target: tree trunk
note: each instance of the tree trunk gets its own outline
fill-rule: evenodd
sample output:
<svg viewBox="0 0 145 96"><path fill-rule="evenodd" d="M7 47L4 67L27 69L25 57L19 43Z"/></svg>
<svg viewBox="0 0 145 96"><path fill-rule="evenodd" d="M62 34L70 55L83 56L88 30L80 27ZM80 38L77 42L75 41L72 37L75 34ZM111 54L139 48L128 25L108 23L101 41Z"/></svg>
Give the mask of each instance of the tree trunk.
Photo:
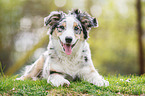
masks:
<svg viewBox="0 0 145 96"><path fill-rule="evenodd" d="M139 75L140 75L144 73L144 58L143 45L143 39L142 41L143 32L141 24L142 24L142 17L141 4L141 0L137 0L136 4L137 12L137 25L138 39L138 53L139 57L138 55L139 59L140 72Z"/></svg>

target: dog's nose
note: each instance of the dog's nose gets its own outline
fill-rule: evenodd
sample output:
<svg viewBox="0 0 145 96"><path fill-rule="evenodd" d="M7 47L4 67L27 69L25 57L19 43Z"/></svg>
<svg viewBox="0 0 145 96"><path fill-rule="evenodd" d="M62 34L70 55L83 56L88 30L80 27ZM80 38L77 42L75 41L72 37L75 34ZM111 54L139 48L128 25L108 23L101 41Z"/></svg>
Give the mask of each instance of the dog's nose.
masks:
<svg viewBox="0 0 145 96"><path fill-rule="evenodd" d="M69 36L65 37L66 44L67 43L71 43L73 38L71 37L67 37Z"/></svg>

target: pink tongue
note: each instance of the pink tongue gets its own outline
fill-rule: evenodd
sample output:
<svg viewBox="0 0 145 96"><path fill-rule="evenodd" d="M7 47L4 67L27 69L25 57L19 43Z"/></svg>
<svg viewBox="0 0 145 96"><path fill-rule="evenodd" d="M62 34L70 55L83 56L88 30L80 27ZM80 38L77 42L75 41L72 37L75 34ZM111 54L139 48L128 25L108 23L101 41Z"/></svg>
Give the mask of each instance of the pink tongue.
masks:
<svg viewBox="0 0 145 96"><path fill-rule="evenodd" d="M63 43L64 50L65 48L65 52L68 56L69 55L72 53L71 46L72 45L64 44Z"/></svg>

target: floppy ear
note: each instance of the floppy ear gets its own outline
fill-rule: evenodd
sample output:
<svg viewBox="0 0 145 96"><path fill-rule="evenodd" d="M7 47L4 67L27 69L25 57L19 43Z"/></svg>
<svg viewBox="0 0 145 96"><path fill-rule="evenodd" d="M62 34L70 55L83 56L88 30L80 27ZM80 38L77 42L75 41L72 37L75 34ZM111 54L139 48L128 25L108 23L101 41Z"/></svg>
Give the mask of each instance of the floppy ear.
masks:
<svg viewBox="0 0 145 96"><path fill-rule="evenodd" d="M50 15L44 18L44 26L49 26L50 28L50 32L51 30L50 34L52 34L54 29L56 28L59 21L64 17L64 13L62 11L58 12L59 11L54 11L50 13Z"/></svg>
<svg viewBox="0 0 145 96"><path fill-rule="evenodd" d="M92 17L87 13L86 12L82 13L79 9L75 9L77 10L74 10L74 12L77 16L77 17L82 24L84 26L88 29L94 27L98 27L98 20L97 22L96 18Z"/></svg>
<svg viewBox="0 0 145 96"><path fill-rule="evenodd" d="M96 18L92 17L87 13L86 12L82 13L79 9L75 9L72 13L73 14L75 14L77 18L81 23L83 29L84 37L86 40L88 37L88 31L93 27L98 27L98 20L97 22Z"/></svg>

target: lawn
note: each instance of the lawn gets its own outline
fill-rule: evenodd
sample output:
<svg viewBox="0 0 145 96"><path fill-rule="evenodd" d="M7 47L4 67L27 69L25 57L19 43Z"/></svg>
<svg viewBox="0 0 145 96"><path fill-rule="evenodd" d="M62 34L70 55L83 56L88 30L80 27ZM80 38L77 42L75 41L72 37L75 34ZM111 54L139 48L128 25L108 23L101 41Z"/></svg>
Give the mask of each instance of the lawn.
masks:
<svg viewBox="0 0 145 96"><path fill-rule="evenodd" d="M15 78L18 76L6 77L0 77L0 96L2 95L7 96L7 95L20 96L22 95L27 96L33 95L38 96L44 96L49 95L47 96L56 95L65 95L63 96L69 95L73 96L80 95L88 95L86 96L93 95L111 96L118 95L140 95L145 96L145 75L140 76L132 75L124 76L118 75L112 76L110 75L104 78L109 81L110 85L107 87L98 87L85 81L79 81L71 82L70 86L69 87L65 86L61 87L55 87L50 84L48 84L46 80L40 80L34 81L30 80L20 81L15 81Z"/></svg>

